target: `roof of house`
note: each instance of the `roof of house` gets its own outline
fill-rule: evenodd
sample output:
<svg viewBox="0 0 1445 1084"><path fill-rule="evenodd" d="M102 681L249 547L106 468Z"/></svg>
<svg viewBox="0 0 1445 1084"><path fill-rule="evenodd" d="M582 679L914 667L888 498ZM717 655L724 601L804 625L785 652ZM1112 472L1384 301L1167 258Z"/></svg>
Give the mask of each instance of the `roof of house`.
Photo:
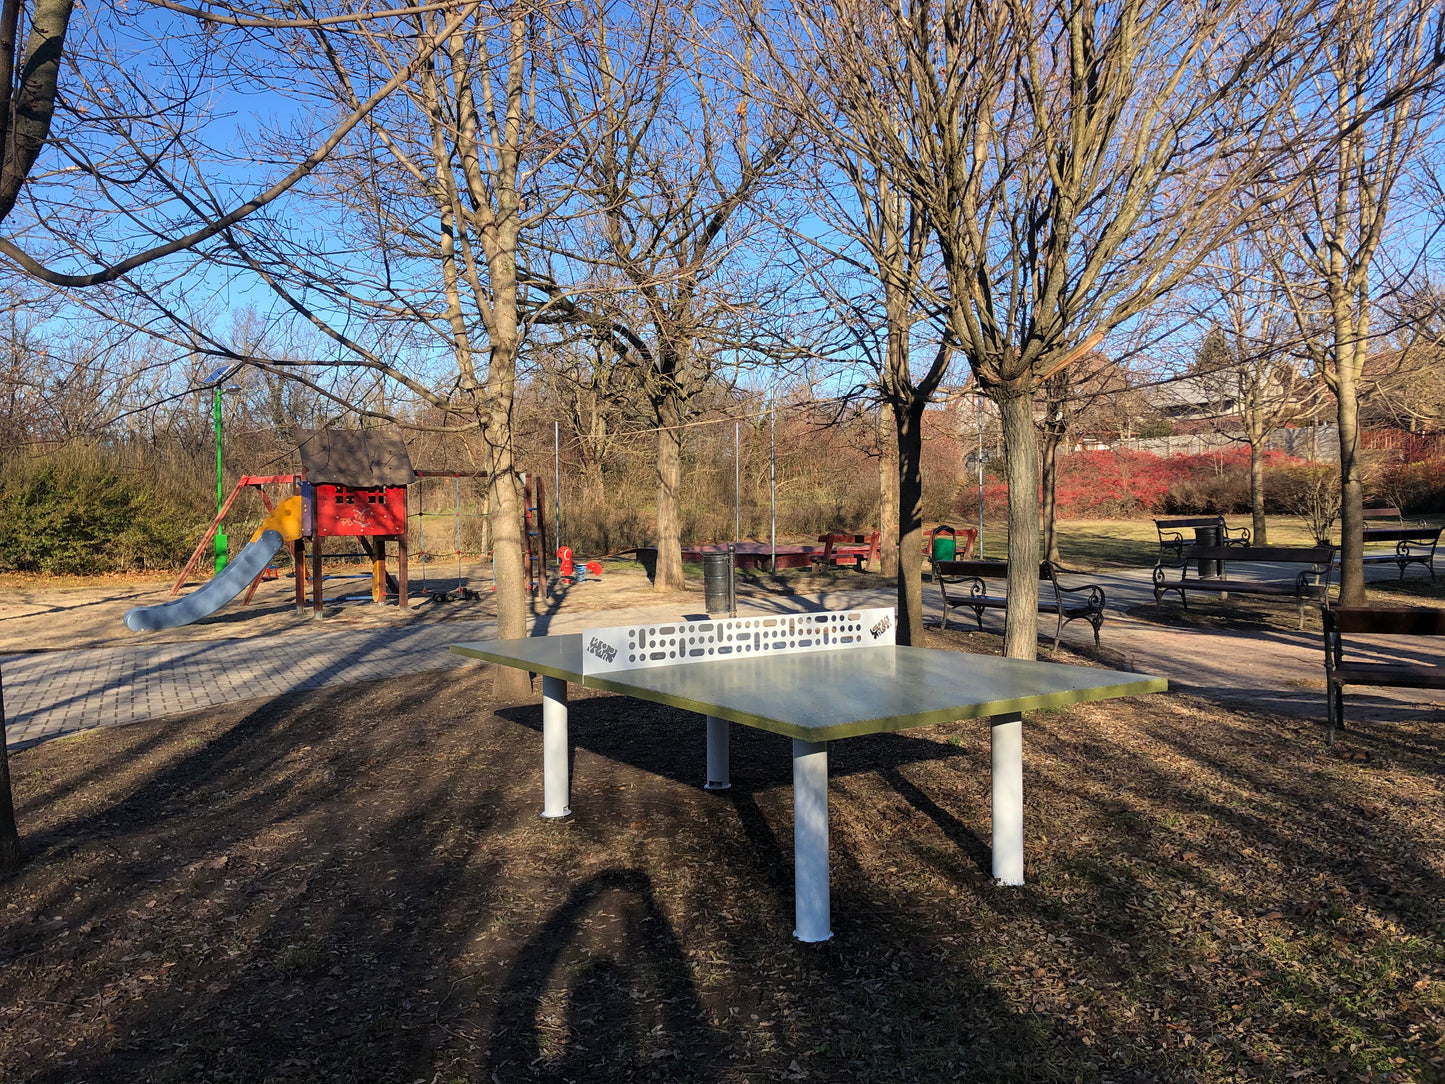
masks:
<svg viewBox="0 0 1445 1084"><path fill-rule="evenodd" d="M308 482L363 488L408 485L416 478L406 447L398 430L347 431L326 429L312 430L296 427L293 432L301 457L303 475Z"/></svg>

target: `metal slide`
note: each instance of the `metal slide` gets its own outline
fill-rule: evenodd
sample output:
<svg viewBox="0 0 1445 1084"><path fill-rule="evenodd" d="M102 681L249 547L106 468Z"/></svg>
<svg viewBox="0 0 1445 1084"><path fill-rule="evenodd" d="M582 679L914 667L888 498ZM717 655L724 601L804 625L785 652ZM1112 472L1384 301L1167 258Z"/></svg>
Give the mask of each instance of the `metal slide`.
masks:
<svg viewBox="0 0 1445 1084"><path fill-rule="evenodd" d="M282 533L273 529L266 529L254 540L248 543L220 574L189 594L162 604L131 608L124 616L125 625L133 631L154 631L188 624L217 611L244 591L286 543Z"/></svg>

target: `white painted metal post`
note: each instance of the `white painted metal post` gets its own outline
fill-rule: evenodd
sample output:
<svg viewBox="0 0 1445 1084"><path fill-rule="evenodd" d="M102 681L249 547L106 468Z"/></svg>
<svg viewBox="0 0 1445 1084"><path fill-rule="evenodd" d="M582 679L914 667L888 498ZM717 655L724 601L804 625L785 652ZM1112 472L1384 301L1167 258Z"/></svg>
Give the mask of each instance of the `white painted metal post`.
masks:
<svg viewBox="0 0 1445 1084"><path fill-rule="evenodd" d="M740 422L735 420L735 449L734 453L735 465L735 520L734 543L740 541Z"/></svg>
<svg viewBox="0 0 1445 1084"><path fill-rule="evenodd" d="M777 534L776 527L776 460L775 419L776 407L769 414L770 453L769 470L770 492L770 572L776 574L777 570L776 559Z"/></svg>
<svg viewBox="0 0 1445 1084"><path fill-rule="evenodd" d="M730 785L730 768L729 725L726 720L710 715L706 717L706 780L705 789L714 790L727 789Z"/></svg>
<svg viewBox="0 0 1445 1084"><path fill-rule="evenodd" d="M563 679L544 675L542 712L544 757L544 803L543 818L554 819L569 816L569 768L567 686Z"/></svg>
<svg viewBox="0 0 1445 1084"><path fill-rule="evenodd" d="M1024 880L1022 744L1022 716L1018 712L995 716L991 720L992 813L992 873L996 882L1006 885L1022 885Z"/></svg>
<svg viewBox="0 0 1445 1084"><path fill-rule="evenodd" d="M832 935L830 921L827 784L827 744L794 739L792 752L794 799L795 888L795 937L802 942L820 942L829 940Z"/></svg>

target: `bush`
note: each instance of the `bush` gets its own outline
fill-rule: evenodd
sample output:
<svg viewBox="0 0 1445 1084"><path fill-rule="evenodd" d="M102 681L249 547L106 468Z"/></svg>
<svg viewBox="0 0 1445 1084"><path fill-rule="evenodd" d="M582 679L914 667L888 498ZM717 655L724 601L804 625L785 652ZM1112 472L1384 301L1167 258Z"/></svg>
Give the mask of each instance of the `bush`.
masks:
<svg viewBox="0 0 1445 1084"><path fill-rule="evenodd" d="M1277 468L1266 475L1266 509L1298 516L1320 546L1330 545L1332 528L1339 514L1341 504L1340 473L1337 467L1330 464L1309 463Z"/></svg>
<svg viewBox="0 0 1445 1084"><path fill-rule="evenodd" d="M1406 515L1445 512L1445 461L1437 458L1413 462L1392 462L1381 465L1373 473L1373 479L1367 479L1369 492L1380 502L1400 508Z"/></svg>
<svg viewBox="0 0 1445 1084"><path fill-rule="evenodd" d="M12 464L0 483L0 570L61 574L91 574L152 567L174 567L185 560L209 517L190 509L180 514L170 503L160 498L148 472L125 471L89 450Z"/></svg>
<svg viewBox="0 0 1445 1084"><path fill-rule="evenodd" d="M1221 453L1163 458L1146 452L1114 451L1080 453L1059 457L1056 496L1060 518L1134 518L1151 515L1182 514L1246 513L1250 507L1248 449L1234 449ZM1002 518L1007 509L1007 485L996 478L984 486L985 515ZM977 515L977 488L964 485L956 495L954 512L961 515ZM1266 472L1294 461L1280 453L1266 453Z"/></svg>

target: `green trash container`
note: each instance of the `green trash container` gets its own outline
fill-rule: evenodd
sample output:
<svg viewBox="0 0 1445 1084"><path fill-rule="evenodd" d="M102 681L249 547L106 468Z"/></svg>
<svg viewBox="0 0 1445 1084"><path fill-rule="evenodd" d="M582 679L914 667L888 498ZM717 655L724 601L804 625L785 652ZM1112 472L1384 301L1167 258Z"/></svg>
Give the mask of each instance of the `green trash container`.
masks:
<svg viewBox="0 0 1445 1084"><path fill-rule="evenodd" d="M940 526L933 532L931 557L936 561L951 561L955 559L957 551L956 532L950 526Z"/></svg>

